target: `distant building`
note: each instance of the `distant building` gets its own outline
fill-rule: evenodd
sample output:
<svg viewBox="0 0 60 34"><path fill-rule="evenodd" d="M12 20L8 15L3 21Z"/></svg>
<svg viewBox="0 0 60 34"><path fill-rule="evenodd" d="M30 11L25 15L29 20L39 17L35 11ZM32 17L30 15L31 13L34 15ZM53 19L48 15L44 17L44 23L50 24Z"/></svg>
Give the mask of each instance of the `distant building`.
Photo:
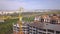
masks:
<svg viewBox="0 0 60 34"><path fill-rule="evenodd" d="M39 22L40 21L40 17L38 16L37 15L34 19L34 22Z"/></svg>
<svg viewBox="0 0 60 34"><path fill-rule="evenodd" d="M58 15L59 14L51 14L50 17L50 23L57 24L59 23L60 19Z"/></svg>
<svg viewBox="0 0 60 34"><path fill-rule="evenodd" d="M46 23L49 22L50 22L50 18L49 15L42 15L42 18L40 18L44 20L42 21Z"/></svg>
<svg viewBox="0 0 60 34"><path fill-rule="evenodd" d="M35 17L35 21L37 22L38 21L46 23L58 24L60 23L60 14L50 14L48 15L42 15L41 17L37 16L39 17Z"/></svg>

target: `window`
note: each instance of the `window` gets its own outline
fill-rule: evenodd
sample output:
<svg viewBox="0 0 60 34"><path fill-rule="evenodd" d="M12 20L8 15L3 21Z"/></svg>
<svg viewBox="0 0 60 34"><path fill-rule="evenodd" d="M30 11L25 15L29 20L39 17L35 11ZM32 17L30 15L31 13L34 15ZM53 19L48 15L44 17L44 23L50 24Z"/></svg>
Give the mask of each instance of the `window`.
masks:
<svg viewBox="0 0 60 34"><path fill-rule="evenodd" d="M39 34L44 34L42 32L38 32L40 33L36 33Z"/></svg>
<svg viewBox="0 0 60 34"><path fill-rule="evenodd" d="M50 32L54 33L54 30L49 30L48 28L48 32Z"/></svg>
<svg viewBox="0 0 60 34"><path fill-rule="evenodd" d="M60 34L60 31L56 31L56 34Z"/></svg>

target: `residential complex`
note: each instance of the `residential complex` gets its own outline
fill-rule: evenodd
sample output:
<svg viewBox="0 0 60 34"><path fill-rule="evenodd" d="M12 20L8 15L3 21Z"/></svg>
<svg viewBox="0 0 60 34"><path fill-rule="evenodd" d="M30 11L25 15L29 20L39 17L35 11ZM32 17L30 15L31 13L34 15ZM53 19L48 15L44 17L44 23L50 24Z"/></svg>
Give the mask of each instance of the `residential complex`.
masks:
<svg viewBox="0 0 60 34"><path fill-rule="evenodd" d="M33 23L23 23L22 27L21 25L22 29L23 34L60 34L60 25L58 24L60 24L59 20L60 22L60 18L59 14L50 14L52 15L48 15L36 16ZM19 34L20 31L19 24L13 24L13 34Z"/></svg>

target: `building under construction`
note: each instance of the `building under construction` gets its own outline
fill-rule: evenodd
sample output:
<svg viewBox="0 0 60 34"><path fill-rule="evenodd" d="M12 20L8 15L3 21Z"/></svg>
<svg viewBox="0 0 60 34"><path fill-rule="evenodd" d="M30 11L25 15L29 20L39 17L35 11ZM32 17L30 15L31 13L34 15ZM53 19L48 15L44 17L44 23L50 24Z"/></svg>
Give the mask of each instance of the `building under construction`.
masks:
<svg viewBox="0 0 60 34"><path fill-rule="evenodd" d="M27 23L29 24L26 23L22 25L22 27L23 31L22 29L23 34L60 34L60 25L47 23L42 23L38 22L40 23ZM20 29L18 24L15 24L13 27L13 33L15 34L19 34Z"/></svg>

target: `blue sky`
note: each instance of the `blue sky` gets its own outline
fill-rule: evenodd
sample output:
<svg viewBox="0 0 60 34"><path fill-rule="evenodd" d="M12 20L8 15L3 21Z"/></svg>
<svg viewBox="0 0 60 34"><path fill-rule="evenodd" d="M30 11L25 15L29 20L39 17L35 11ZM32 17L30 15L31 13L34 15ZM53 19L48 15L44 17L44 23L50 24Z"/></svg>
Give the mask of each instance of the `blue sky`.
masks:
<svg viewBox="0 0 60 34"><path fill-rule="evenodd" d="M25 8L26 9L60 9L60 0L0 0L0 10L17 10L21 7Z"/></svg>

